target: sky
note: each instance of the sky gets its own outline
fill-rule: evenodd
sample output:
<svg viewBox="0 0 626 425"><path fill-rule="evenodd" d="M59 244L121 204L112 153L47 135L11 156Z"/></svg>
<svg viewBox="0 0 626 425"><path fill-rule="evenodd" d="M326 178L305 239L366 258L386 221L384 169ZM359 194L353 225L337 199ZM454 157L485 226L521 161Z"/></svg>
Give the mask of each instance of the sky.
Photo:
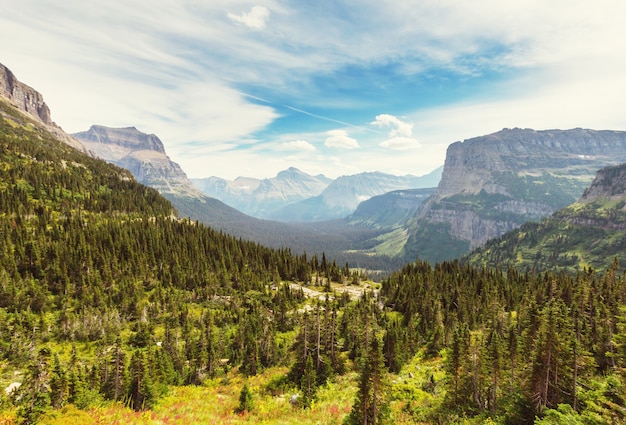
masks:
<svg viewBox="0 0 626 425"><path fill-rule="evenodd" d="M619 0L396 0L392 2L369 0L265 1L221 0L0 0L0 62L12 70L19 80L41 91L56 123L69 133L87 130L92 124L135 128L160 137L170 158L180 164L189 177L271 177L292 166L312 175L323 174L331 178L371 171L400 175L425 175L444 163L447 146L451 143L509 128L555 129L582 128L626 130L626 2Z"/></svg>

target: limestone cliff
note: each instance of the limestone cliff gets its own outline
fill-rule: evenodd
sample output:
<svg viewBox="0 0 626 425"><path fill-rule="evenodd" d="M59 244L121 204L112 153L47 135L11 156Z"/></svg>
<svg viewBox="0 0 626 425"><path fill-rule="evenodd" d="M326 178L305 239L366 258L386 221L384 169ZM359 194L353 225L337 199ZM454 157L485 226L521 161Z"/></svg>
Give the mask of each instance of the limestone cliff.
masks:
<svg viewBox="0 0 626 425"><path fill-rule="evenodd" d="M73 147L85 152L84 146L77 140L65 132L52 121L50 110L40 93L31 87L19 81L10 69L0 63L0 95L8 100L15 108L40 122L45 125L46 129L63 141Z"/></svg>
<svg viewBox="0 0 626 425"><path fill-rule="evenodd" d="M99 157L129 170L138 181L156 189L164 195L172 195L195 198L203 198L202 193L194 187L180 166L167 156L162 142L156 135L143 133L134 127L122 128L111 128L97 125L93 125L88 131L75 133L74 136Z"/></svg>
<svg viewBox="0 0 626 425"><path fill-rule="evenodd" d="M435 225L445 227L448 238L468 242L470 249L480 246L487 241L515 228L528 221L537 221L570 204L578 199L600 168L626 161L626 131L598 131L578 128L570 130L554 130L538 131L530 129L507 129L488 135L454 143L448 147L442 178L435 194L420 210L411 225L409 244L424 236L424 226Z"/></svg>

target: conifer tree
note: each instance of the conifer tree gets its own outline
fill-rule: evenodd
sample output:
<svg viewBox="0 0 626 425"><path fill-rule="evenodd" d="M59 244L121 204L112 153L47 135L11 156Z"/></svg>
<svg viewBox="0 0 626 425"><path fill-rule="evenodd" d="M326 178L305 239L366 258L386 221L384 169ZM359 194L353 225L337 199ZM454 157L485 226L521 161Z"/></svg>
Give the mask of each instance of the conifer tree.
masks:
<svg viewBox="0 0 626 425"><path fill-rule="evenodd" d="M136 411L150 409L155 401L156 396L154 387L150 375L145 355L143 350L136 350L132 355L129 367L129 384L127 392L127 396L128 402L131 408Z"/></svg>
<svg viewBox="0 0 626 425"><path fill-rule="evenodd" d="M235 409L235 413L239 414L247 413L251 412L254 407L254 405L252 393L246 381L242 389L239 396L239 406Z"/></svg>
<svg viewBox="0 0 626 425"><path fill-rule="evenodd" d="M42 348L28 367L28 374L25 379L24 384L20 389L20 395L18 407L18 416L22 419L22 423L28 425L37 423L40 416L47 411L50 406L50 384L49 359L50 353L47 348Z"/></svg>
<svg viewBox="0 0 626 425"><path fill-rule="evenodd" d="M378 337L373 335L366 355L362 358L358 390L354 404L350 413L344 421L344 425L381 425L387 422L389 412L389 406L386 394L389 385L387 377L387 372L384 365L384 359Z"/></svg>

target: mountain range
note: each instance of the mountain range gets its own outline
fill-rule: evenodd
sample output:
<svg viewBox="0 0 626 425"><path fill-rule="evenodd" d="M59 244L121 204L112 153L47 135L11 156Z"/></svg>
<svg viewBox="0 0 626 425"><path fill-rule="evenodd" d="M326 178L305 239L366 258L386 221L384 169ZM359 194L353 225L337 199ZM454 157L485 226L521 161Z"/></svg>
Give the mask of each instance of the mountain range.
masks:
<svg viewBox="0 0 626 425"><path fill-rule="evenodd" d="M344 218L356 210L360 202L394 190L436 187L441 177L442 167L422 177L409 175L397 176L379 172L368 172L347 176L342 176L333 180L322 175L312 176L292 167L279 173L274 178L258 179L247 177L239 177L234 180L227 180L217 177L212 177L190 180L206 195L214 197L243 212L255 217L285 222L312 222Z"/></svg>
<svg viewBox="0 0 626 425"><path fill-rule="evenodd" d="M157 136L143 133L133 127L116 129L93 125L88 131L69 136L50 119L50 111L38 92L18 81L7 67L0 67L0 90L13 106L35 118L69 145L107 160L131 171L137 180L157 189L171 201L181 215L203 222L225 232L274 247L287 246L299 252L329 252L341 259L356 259L360 263L377 256L394 264L421 258L432 262L461 257L527 222L536 223L578 200L599 169L626 162L626 132L582 129L541 131L515 128L454 143L449 146L444 167L422 177L407 176L401 177L372 173L341 177L333 181L323 176L310 176L292 167L271 179L239 178L232 182L217 178L190 181L182 169L167 156L164 146ZM290 224L253 218L204 193L195 186L205 182L204 190L221 187L222 192L272 215L290 221L309 221L331 217L341 211L341 219L303 224ZM436 189L412 191L405 188L431 184L440 178ZM393 191L394 186L403 186L403 190Z"/></svg>
<svg viewBox="0 0 626 425"><path fill-rule="evenodd" d="M157 190L174 205L179 216L191 218L236 237L257 242L265 246L277 248L286 247L297 253L323 254L336 259L342 263L349 262L370 270L386 272L401 266L401 262L383 256L373 257L368 252L368 248L382 231L378 228L351 224L345 220L336 220L319 223L286 223L260 219L247 215L215 198L208 196L195 187L181 167L167 156L163 143L156 135L143 133L134 127L122 128L111 128L93 124L89 130L71 136L83 144L83 148L98 157L129 170L138 181ZM294 193L316 179L326 185L325 177L314 178L293 168L280 173L275 179L258 180L254 185L258 190L257 194L263 193L269 202L285 202L289 193ZM237 179L240 184L247 179Z"/></svg>
<svg viewBox="0 0 626 425"><path fill-rule="evenodd" d="M319 195L333 180L322 175L312 176L301 171L296 168L292 167L279 173L273 178L260 179L249 177L239 177L234 180L228 180L213 176L212 177L191 179L192 183L205 194L220 200L238 210L255 217L269 219L273 219L272 213L286 205Z"/></svg>
<svg viewBox="0 0 626 425"><path fill-rule="evenodd" d="M448 149L444 167L422 177L389 175L381 173L364 173L331 180L323 176L311 176L294 168L283 171L273 178L260 180L242 177L232 181L214 178L190 181L180 167L167 157L163 144L155 135L147 135L134 128L116 129L93 125L90 131L74 134L91 152L131 171L139 181L155 188L172 201L180 213L235 235L272 246L289 246L297 250L316 252L327 249L339 258L346 252L363 257L375 255L406 261L419 258L434 262L462 256L528 221L536 222L577 200L601 167L626 162L626 132L582 129L537 131L528 129L510 129L452 144ZM396 187L414 188L441 178L436 190L422 192L419 198L395 198L393 213L384 218L386 207L371 208L381 200L375 200L359 209L359 202L393 191ZM275 219L260 221L203 193L200 189L229 199L238 206L244 204ZM412 199L411 213L396 206L401 199ZM314 222L315 226L298 224L287 225L276 222ZM304 198L319 191L320 195Z"/></svg>

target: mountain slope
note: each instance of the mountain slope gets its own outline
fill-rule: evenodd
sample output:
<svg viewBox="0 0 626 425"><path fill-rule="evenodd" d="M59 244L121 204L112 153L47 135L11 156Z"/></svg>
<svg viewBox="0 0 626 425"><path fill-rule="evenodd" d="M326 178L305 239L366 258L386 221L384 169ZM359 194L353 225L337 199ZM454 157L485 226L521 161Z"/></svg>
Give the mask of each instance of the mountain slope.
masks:
<svg viewBox="0 0 626 425"><path fill-rule="evenodd" d="M278 173L275 177L267 179L260 179L241 177L231 181L215 177L196 179L191 179L192 183L207 195L219 199L225 203L249 215L260 218L270 218L273 211L291 203L319 195L328 185L331 180L322 175L312 176L292 167Z"/></svg>
<svg viewBox="0 0 626 425"><path fill-rule="evenodd" d="M504 268L513 267L526 271L535 270L557 270L580 271L587 267L602 270L609 269L616 258L620 264L626 264L626 164L601 169L592 183L577 202L556 212L551 216L538 223L523 224L519 229L507 233L500 238L490 241L483 247L472 252L466 259L470 264Z"/></svg>
<svg viewBox="0 0 626 425"><path fill-rule="evenodd" d="M312 226L283 223L251 217L229 206L217 199L207 196L194 186L180 167L167 156L162 141L156 136L143 133L134 128L109 128L101 126L92 126L88 131L75 134L91 151L108 161L130 170L138 181L156 189L174 206L179 216L187 217L233 236L275 248L289 247L294 253L306 252L310 255L325 253L328 257L335 258L342 264L346 262L355 263L366 269L382 270L386 272L402 265L383 257L377 258L368 253L353 252L354 246L369 246L362 241L372 240L382 232L375 228L351 225L341 221L322 223ZM279 197L303 187L303 181L316 182L322 177L314 178L294 169L279 173L277 178L259 182L259 186L279 187ZM265 193L271 199L271 192L266 189ZM291 186L284 182L293 182Z"/></svg>
<svg viewBox="0 0 626 425"><path fill-rule="evenodd" d="M499 132L449 145L442 179L435 194L420 210L408 228L410 234L405 249L406 258L418 257L434 261L458 257L494 238L529 221L537 221L577 200L590 183L598 169L626 161L626 132L578 129L537 131L528 129L505 129Z"/></svg>

